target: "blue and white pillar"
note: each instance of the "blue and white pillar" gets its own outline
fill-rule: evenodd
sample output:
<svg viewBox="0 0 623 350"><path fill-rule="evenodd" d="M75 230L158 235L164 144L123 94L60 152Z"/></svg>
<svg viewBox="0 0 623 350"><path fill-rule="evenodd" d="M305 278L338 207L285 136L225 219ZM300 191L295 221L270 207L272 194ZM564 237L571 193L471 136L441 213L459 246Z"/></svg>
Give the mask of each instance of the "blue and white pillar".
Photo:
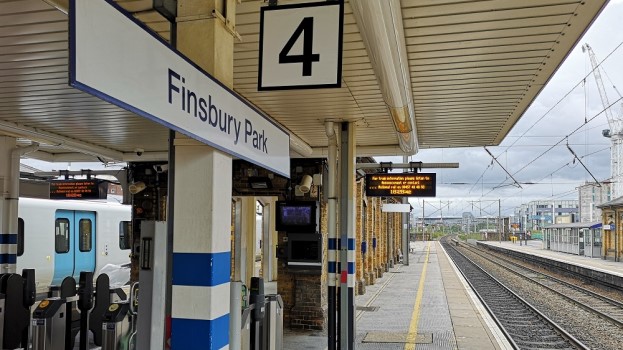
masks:
<svg viewBox="0 0 623 350"><path fill-rule="evenodd" d="M231 262L230 239L231 216L232 160L228 155L192 140L177 137L175 143L176 155L175 195L174 204L174 231L172 265L172 301L171 344L173 350L198 349L220 349L229 347L230 280Z"/></svg>
<svg viewBox="0 0 623 350"><path fill-rule="evenodd" d="M12 194L10 189L12 188L12 181L16 172L19 179L19 163L17 170L13 169L12 162L12 152L16 146L16 139L12 137L0 137L0 273L12 273L16 271L17 247L17 226L11 224L12 219L17 223L17 205L18 195Z"/></svg>
<svg viewBox="0 0 623 350"><path fill-rule="evenodd" d="M340 140L340 155L339 159L340 175L340 238L340 315L340 349L347 350L355 349L355 300L354 296L355 278L355 220L355 173L356 169L355 146L355 123L341 123Z"/></svg>
<svg viewBox="0 0 623 350"><path fill-rule="evenodd" d="M178 134L174 142L175 154L174 206L171 307L171 348L175 350L204 349L229 349L231 247L230 243L232 186L232 160L230 156ZM235 25L236 2L220 0L177 0L176 46L179 51L226 86L233 87L233 53L234 39L225 22L213 14L215 9L225 14L229 25Z"/></svg>

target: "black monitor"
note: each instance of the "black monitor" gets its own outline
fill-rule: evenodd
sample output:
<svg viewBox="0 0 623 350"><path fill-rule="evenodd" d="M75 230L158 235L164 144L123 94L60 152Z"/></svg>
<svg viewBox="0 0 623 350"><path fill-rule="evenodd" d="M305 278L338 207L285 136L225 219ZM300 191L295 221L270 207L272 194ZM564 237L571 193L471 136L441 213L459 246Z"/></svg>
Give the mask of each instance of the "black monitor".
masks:
<svg viewBox="0 0 623 350"><path fill-rule="evenodd" d="M322 237L320 234L288 233L288 248L287 261L288 267L312 269L321 268L322 264Z"/></svg>
<svg viewBox="0 0 623 350"><path fill-rule="evenodd" d="M317 214L316 216L317 207L315 201L280 201L276 203L276 214L275 229L278 231L285 231L289 233L316 233L317 223Z"/></svg>

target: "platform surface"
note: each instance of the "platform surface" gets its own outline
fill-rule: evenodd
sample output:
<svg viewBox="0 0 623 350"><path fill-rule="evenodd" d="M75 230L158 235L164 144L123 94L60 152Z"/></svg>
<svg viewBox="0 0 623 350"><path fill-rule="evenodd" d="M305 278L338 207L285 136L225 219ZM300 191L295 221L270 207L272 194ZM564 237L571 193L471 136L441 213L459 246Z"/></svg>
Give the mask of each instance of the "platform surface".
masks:
<svg viewBox="0 0 623 350"><path fill-rule="evenodd" d="M496 241L479 241L479 243L501 247L507 249L514 250L549 259L565 262L614 275L623 277L623 263L610 260L606 260L599 258L594 258L567 253L543 249L543 242L539 240L529 240L527 245L522 242L522 245L509 241L504 241L500 242Z"/></svg>
<svg viewBox="0 0 623 350"><path fill-rule="evenodd" d="M457 272L438 242L415 242L414 252L410 253L408 266L399 264L392 268L372 285L366 287L366 294L356 297L356 349L507 349L511 348L475 296ZM314 334L286 331L284 337L284 350L327 349L326 334L319 332Z"/></svg>

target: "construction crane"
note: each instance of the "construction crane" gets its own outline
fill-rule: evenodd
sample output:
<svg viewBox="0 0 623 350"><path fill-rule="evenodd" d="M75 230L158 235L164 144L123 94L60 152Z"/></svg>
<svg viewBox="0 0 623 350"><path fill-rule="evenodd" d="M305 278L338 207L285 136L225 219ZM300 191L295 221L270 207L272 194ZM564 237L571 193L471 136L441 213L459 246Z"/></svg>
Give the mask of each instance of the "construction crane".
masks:
<svg viewBox="0 0 623 350"><path fill-rule="evenodd" d="M594 53L588 44L582 45L582 51L588 53L593 70L593 72L608 123L609 129L603 130L602 135L611 139L611 199L623 196L623 115L620 113L616 115L612 112L606 91L603 83L601 71ZM615 86L615 91L618 92Z"/></svg>

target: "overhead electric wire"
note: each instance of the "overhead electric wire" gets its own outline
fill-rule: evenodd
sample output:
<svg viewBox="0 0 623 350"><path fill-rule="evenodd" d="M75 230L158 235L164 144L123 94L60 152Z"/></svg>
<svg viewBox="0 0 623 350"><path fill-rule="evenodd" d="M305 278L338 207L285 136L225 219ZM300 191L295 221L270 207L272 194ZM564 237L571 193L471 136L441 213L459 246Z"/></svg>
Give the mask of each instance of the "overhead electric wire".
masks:
<svg viewBox="0 0 623 350"><path fill-rule="evenodd" d="M588 73L584 77L582 80L575 85L544 114L508 147L510 148L529 131L533 128L542 120L556 107L574 91L580 84L584 83L589 76L597 69L601 67L603 63L623 45L621 41L611 52ZM619 98L593 117L587 120L586 117L584 123L570 133L564 138L548 149L540 155L514 173L512 174L515 175L533 163L545 154L549 152L555 146L561 143L565 139L574 134L584 126L608 110L617 103L623 99L619 93Z"/></svg>
<svg viewBox="0 0 623 350"><path fill-rule="evenodd" d="M521 147L516 145L522 138L537 138L558 137L560 136L532 135L525 135L544 119L559 105L581 84L585 83L587 78L592 74L594 70L602 66L615 52L621 48L623 42L620 42L601 62L587 74L550 108L533 124L519 136L510 135L506 137L516 139L508 146L499 146L507 148L497 156L499 157L513 147ZM522 171L556 147L561 146L561 142L581 130L591 130L607 124L602 124L594 125L589 127L588 124L604 113L609 108L620 102L623 98L619 97L616 101L611 104L589 119L586 119L586 112L585 114L584 123L550 147L514 173L513 176ZM468 193L469 195L479 183L484 186L484 177L487 172L492 166L494 162L490 162L479 177L472 185ZM551 176L565 167L571 165L567 163L537 182L522 182L525 184L541 185L541 182L546 178ZM610 145L608 147L586 154L578 158L582 158L610 149ZM480 198L484 198L497 188L494 188L485 194L481 194ZM577 191L575 189L567 192L572 193ZM462 211L467 207L464 205ZM503 198L505 199L510 198L510 196ZM505 182L497 185L503 185ZM615 91L621 96L617 90ZM593 145L600 145L598 144L590 144ZM558 181L556 184L560 184Z"/></svg>
<svg viewBox="0 0 623 350"><path fill-rule="evenodd" d="M560 99L549 109L534 123L526 130L524 132L519 138L515 140L511 146L524 136L528 132L533 128L551 112L555 108L564 100L581 84L597 69L615 52L623 45L623 42L620 42L611 52L588 73L575 85ZM621 96L619 94L619 100L621 100Z"/></svg>
<svg viewBox="0 0 623 350"><path fill-rule="evenodd" d="M556 143L543 152L512 174L514 176L525 169L532 164L549 152L555 147L567 139L567 138L583 128L583 127L602 114L609 108L623 99L623 98L619 98L614 102L607 107L603 109L598 113L592 117L585 123L575 129L570 133L562 138ZM504 185L506 181L502 181L499 185L494 187L488 192L481 197L487 196L490 193L496 190L499 186Z"/></svg>

